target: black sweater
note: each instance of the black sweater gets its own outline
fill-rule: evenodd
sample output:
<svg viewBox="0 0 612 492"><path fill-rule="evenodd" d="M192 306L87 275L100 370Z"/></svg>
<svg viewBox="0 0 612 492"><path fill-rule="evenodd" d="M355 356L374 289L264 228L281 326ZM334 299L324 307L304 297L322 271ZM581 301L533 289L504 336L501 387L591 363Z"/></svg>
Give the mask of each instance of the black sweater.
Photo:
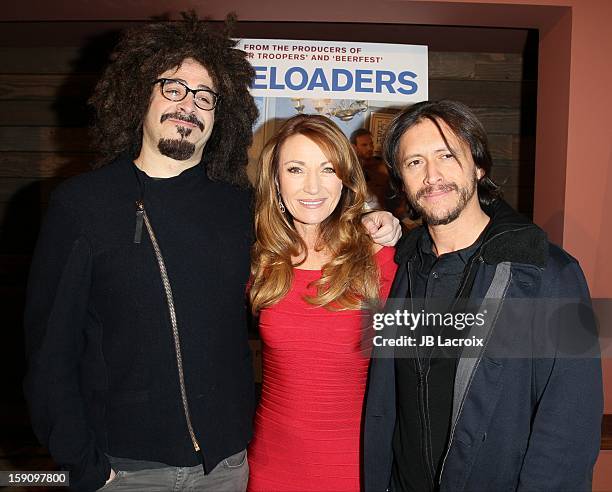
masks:
<svg viewBox="0 0 612 492"><path fill-rule="evenodd" d="M245 448L251 436L253 401L252 367L246 327L245 290L249 272L249 251L252 235L251 194L208 179L200 164L175 177L155 180L138 171L130 159L121 158L110 165L64 182L53 194L39 238L30 273L25 320L28 372L24 385L35 432L61 466L70 471L71 487L87 491L103 486L111 469L106 455L161 462L174 466L193 466L202 462L207 473L222 459ZM181 400L173 338L167 302L151 241L143 227L141 244L135 244L136 200L142 198L163 255L174 297L191 419L202 453L196 453L190 439Z"/></svg>

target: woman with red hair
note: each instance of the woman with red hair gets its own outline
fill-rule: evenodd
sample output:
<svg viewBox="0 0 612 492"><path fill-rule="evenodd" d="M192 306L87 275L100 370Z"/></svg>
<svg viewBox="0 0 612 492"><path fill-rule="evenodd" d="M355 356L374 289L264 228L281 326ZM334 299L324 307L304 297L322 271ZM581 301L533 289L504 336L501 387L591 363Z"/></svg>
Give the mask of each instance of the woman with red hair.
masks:
<svg viewBox="0 0 612 492"><path fill-rule="evenodd" d="M396 268L393 258L394 249L373 244L361 221L367 194L366 182L357 157L348 140L331 120L321 116L299 115L287 121L262 152L257 173L255 223L256 241L253 248L250 298L252 310L259 318L264 364L262 397L256 415L254 437L249 449L250 478L249 491L275 490L360 490L360 427L369 356L369 344L363 307L379 303L387 296Z"/></svg>

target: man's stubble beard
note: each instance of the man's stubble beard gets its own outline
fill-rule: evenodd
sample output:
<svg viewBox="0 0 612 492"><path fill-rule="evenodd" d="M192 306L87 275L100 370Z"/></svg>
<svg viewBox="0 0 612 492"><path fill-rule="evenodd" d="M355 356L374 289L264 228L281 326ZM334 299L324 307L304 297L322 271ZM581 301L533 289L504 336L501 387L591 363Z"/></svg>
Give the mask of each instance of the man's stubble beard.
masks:
<svg viewBox="0 0 612 492"><path fill-rule="evenodd" d="M450 183L446 184L441 187L437 187L431 186L423 188L415 194L417 195L406 193L407 199L410 205L413 209L421 218L424 223L431 226L446 225L457 219L475 193L477 188L478 178L476 168L474 168L473 178L468 186L460 188L454 183ZM422 195L430 193L431 190L442 189L455 191L458 195L459 199L455 207L448 211L443 215L435 215L420 205L418 200Z"/></svg>

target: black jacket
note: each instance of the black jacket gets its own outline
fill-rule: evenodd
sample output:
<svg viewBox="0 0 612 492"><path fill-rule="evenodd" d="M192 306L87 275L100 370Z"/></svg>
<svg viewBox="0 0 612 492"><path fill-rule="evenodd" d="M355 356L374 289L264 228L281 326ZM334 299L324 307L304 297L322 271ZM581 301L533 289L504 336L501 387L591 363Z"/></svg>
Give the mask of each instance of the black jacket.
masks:
<svg viewBox="0 0 612 492"><path fill-rule="evenodd" d="M599 451L603 401L600 359L586 282L577 261L560 248L548 242L543 231L514 211L502 200L484 210L492 217L480 249L472 258L472 274L464 277L465 295L487 313L485 325L469 332L485 341L483 348L464 348L458 363L454 387L451 433L438 486L441 491L590 490L592 470ZM396 417L394 348L374 348L369 376L364 427L364 490L371 492L385 491L389 483L393 459L392 440ZM404 306L403 298L410 295L409 281L418 239L426 230L418 227L397 246L398 271L385 309L391 311Z"/></svg>
<svg viewBox="0 0 612 492"><path fill-rule="evenodd" d="M62 183L51 199L31 268L25 319L28 371L24 385L35 433L50 451L57 463L70 471L71 487L89 491L102 486L110 473L107 455L160 462L175 466L194 466L201 462L208 472L222 459L245 448L250 438L253 403L252 367L246 326L245 287L249 273L249 251L252 235L251 194L224 184L210 182L200 164L173 178L154 180L137 170L130 159L122 158L105 167ZM180 336L186 391L194 430L202 451L196 454L187 429L178 380L176 357L167 301L152 245L145 228L140 244L135 244L136 201L142 197L165 261L172 288Z"/></svg>

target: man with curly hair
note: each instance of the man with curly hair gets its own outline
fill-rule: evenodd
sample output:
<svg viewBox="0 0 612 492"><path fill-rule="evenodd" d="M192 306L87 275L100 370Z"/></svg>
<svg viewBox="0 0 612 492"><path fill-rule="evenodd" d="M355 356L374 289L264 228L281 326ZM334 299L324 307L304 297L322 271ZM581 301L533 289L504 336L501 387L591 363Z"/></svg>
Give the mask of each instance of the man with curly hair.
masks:
<svg viewBox="0 0 612 492"><path fill-rule="evenodd" d="M245 449L250 439L254 398L252 366L246 327L245 290L248 277L252 227L251 202L245 171L257 110L248 89L255 72L228 33L187 14L181 22L158 22L128 31L121 40L91 100L97 115L93 134L102 158L99 169L64 182L52 196L31 268L25 317L28 372L24 385L35 432L61 467L70 471L71 488L78 490L244 490L249 476ZM389 225L374 235L386 241Z"/></svg>
<svg viewBox="0 0 612 492"><path fill-rule="evenodd" d="M78 490L112 489L137 490L243 490L249 476L244 452L250 438L253 403L252 369L243 307L251 241L250 195L247 190L244 169L257 110L248 88L254 71L226 32L189 15L181 22L156 22L125 33L90 101L97 113L93 136L102 156L100 168L65 182L53 195L32 265L25 318L29 369L24 385L35 431L60 466L70 471L71 486Z"/></svg>

